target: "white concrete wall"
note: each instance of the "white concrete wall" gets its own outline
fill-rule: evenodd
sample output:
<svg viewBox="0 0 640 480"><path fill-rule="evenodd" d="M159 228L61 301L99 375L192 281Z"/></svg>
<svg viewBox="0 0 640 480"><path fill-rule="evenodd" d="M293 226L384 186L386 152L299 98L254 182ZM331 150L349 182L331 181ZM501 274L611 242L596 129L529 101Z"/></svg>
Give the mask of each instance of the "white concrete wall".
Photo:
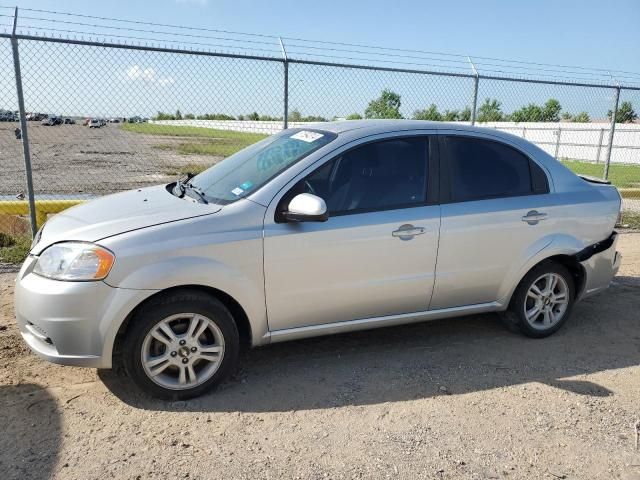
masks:
<svg viewBox="0 0 640 480"><path fill-rule="evenodd" d="M501 130L522 137L536 144L553 156L557 156L563 158L602 162L606 159L610 125L606 123L547 123L527 122L523 123L507 122L490 122L476 125ZM157 124L183 126L192 126L224 130L270 134L278 133L282 128L282 121L195 120L167 120L165 121L151 121ZM629 163L640 164L640 124L617 124L611 160L614 163ZM289 122L289 128L303 127L310 124L302 122ZM603 139L599 148L600 139Z"/></svg>

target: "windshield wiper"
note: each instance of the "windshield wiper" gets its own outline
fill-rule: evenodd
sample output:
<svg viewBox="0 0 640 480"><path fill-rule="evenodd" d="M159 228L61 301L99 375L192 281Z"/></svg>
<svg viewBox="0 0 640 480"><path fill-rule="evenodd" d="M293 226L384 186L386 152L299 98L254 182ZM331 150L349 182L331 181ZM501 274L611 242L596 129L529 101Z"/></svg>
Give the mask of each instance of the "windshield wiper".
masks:
<svg viewBox="0 0 640 480"><path fill-rule="evenodd" d="M201 203L208 204L208 202L204 193L200 188L195 186L190 183L190 181L195 175L191 173L187 173L186 178L182 179L180 178L176 181L176 185L173 189L173 194L180 198L183 198L188 190L194 192L198 198Z"/></svg>
<svg viewBox="0 0 640 480"><path fill-rule="evenodd" d="M186 189L185 186L186 182L187 182L192 179L194 175L192 173L188 172L187 174L186 172L186 178L182 179L183 178L178 178L174 187L172 191L172 193L176 196L180 198L184 197Z"/></svg>
<svg viewBox="0 0 640 480"><path fill-rule="evenodd" d="M186 188L193 192L198 196L202 203L207 204L208 204L208 202L204 193L200 188L193 185L187 182L188 183L182 184L181 184L183 189Z"/></svg>

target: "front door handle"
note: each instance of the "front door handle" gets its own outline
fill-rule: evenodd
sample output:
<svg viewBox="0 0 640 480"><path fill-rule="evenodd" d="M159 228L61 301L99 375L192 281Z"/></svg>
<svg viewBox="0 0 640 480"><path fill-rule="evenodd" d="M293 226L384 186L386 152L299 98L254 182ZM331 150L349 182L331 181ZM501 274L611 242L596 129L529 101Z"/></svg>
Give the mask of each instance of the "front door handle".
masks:
<svg viewBox="0 0 640 480"><path fill-rule="evenodd" d="M416 227L410 224L404 224L396 230L392 232L392 236L400 238L402 240L410 240L415 236L420 235L425 233L425 228L421 227Z"/></svg>
<svg viewBox="0 0 640 480"><path fill-rule="evenodd" d="M530 210L526 215L522 217L522 221L527 223L530 225L534 225L538 223L538 222L546 219L547 218L547 214L542 212L539 212L535 210Z"/></svg>

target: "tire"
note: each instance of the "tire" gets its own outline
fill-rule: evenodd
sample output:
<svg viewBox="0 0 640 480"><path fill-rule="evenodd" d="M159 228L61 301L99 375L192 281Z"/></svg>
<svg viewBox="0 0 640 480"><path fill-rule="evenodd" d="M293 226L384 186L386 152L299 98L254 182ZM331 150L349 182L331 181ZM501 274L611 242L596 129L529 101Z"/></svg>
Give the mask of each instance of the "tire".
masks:
<svg viewBox="0 0 640 480"><path fill-rule="evenodd" d="M144 393L157 398L174 401L194 398L212 389L230 375L237 367L240 344L236 323L227 308L214 297L202 292L191 290L180 290L150 300L136 312L125 335L122 347L122 361L129 377Z"/></svg>
<svg viewBox="0 0 640 480"><path fill-rule="evenodd" d="M573 277L569 271L562 265L552 261L545 261L533 268L522 280L514 293L507 312L502 315L503 321L510 330L515 330L531 338L544 338L556 332L565 324L571 313L575 299L575 286ZM549 294L549 286L554 287L553 292Z"/></svg>

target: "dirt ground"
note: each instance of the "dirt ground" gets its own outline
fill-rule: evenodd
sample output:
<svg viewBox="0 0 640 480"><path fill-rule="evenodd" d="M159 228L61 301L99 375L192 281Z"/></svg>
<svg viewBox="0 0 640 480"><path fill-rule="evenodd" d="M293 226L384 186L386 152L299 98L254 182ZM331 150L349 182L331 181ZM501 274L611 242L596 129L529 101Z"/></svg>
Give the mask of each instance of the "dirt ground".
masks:
<svg viewBox="0 0 640 480"><path fill-rule="evenodd" d="M198 164L211 165L220 159L216 157L197 155L180 155L170 149L158 147L183 141L184 137L172 137L145 135L121 130L119 124L108 124L102 128L92 129L79 124L71 125L43 126L38 122L29 122L28 130L31 152L35 194L60 195L69 198L103 194L169 182L176 176L169 173L177 167L187 164ZM12 197L25 192L24 165L21 142L15 138L14 130L18 124L11 122L0 122L0 173L0 196Z"/></svg>
<svg viewBox="0 0 640 480"><path fill-rule="evenodd" d="M241 371L215 392L190 402L167 403L145 398L110 372L56 366L40 360L26 350L15 327L12 310L12 284L15 273L0 274L0 479L24 479L271 478L412 478L455 479L462 478L575 479L598 478L640 479L640 453L635 446L635 423L640 417L640 234L623 234L618 245L624 256L622 269L611 290L578 304L568 325L550 339L532 340L504 331L494 314L273 345L244 353Z"/></svg>

